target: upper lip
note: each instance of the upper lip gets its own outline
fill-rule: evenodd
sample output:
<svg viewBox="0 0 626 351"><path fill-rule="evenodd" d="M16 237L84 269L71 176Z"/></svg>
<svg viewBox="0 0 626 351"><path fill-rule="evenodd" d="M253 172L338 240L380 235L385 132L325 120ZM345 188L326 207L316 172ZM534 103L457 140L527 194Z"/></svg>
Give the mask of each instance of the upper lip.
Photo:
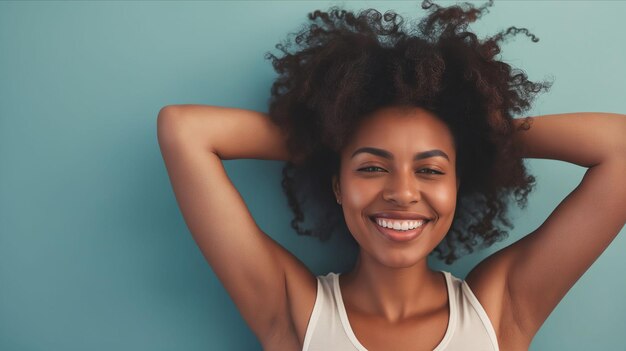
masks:
<svg viewBox="0 0 626 351"><path fill-rule="evenodd" d="M373 218L382 218L395 219L416 220L431 220L431 218L425 216L417 213L403 211L401 212L386 211L388 212L382 212L376 213L371 216Z"/></svg>

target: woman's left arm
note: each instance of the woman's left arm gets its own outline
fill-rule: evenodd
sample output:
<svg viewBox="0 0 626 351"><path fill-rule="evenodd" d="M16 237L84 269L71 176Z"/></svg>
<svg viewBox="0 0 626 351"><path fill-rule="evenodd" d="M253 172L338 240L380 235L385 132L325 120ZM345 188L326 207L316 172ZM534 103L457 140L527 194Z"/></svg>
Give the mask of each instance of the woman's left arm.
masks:
<svg viewBox="0 0 626 351"><path fill-rule="evenodd" d="M559 302L584 273L603 252L614 239L626 222L626 115L609 113L584 113L557 114L531 117L530 130L520 130L515 134L514 141L523 151L523 157L561 160L588 168L581 182L553 211L540 227L502 251L502 255L510 258L505 280L510 304L519 328L530 341ZM522 123L524 119L515 119L516 126ZM625 275L620 271L617 275Z"/></svg>
<svg viewBox="0 0 626 351"><path fill-rule="evenodd" d="M520 129L516 134L515 143L524 150L522 156L526 158L537 158L561 160L589 168L595 166L612 158L623 160L626 156L626 114L581 112L578 113L555 114L531 117L531 128L525 131ZM524 118L518 118L513 121L517 127L524 122Z"/></svg>

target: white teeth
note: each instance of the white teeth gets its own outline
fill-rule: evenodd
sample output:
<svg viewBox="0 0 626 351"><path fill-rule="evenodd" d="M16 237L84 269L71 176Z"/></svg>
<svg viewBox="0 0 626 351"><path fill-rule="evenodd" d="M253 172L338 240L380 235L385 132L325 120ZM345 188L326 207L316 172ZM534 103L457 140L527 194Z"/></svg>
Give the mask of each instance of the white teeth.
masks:
<svg viewBox="0 0 626 351"><path fill-rule="evenodd" d="M410 221L392 220L376 219L377 224L383 227L390 228L396 230L402 230L406 231L407 230L414 229L423 225L427 221L423 220Z"/></svg>

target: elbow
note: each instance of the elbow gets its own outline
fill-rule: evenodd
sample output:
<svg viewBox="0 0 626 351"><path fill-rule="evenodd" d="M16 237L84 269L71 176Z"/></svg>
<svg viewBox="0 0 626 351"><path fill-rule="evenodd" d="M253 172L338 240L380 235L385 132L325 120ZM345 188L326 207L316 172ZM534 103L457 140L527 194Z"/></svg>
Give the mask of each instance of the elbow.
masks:
<svg viewBox="0 0 626 351"><path fill-rule="evenodd" d="M180 114L179 107L176 105L168 105L160 108L157 118L157 138L160 144L169 142L172 138L175 133L176 123L177 120L180 121L180 119L176 117Z"/></svg>
<svg viewBox="0 0 626 351"><path fill-rule="evenodd" d="M159 110L157 117L157 122L163 120L172 118L169 116L175 115L179 109L179 105L166 105Z"/></svg>

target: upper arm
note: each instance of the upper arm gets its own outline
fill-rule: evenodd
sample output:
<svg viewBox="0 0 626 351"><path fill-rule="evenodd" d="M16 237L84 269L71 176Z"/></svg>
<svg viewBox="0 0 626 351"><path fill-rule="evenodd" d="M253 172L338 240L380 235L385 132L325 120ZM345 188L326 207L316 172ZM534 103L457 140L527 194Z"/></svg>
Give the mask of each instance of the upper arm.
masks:
<svg viewBox="0 0 626 351"><path fill-rule="evenodd" d="M170 122L160 116L158 129L160 147L177 201L185 221L194 239L208 263L227 291L245 320L260 340L268 338L277 323L283 323L288 316L286 281L286 272L296 269L304 269L304 265L260 229L255 222L241 196L227 175L218 155L191 143L181 141L180 133Z"/></svg>
<svg viewBox="0 0 626 351"><path fill-rule="evenodd" d="M622 154L588 169L580 184L559 204L541 226L517 242L502 250L504 255L509 256L511 260L506 277L506 284L518 325L528 338L532 338L559 302L576 282L609 245L623 227L626 220L626 185L624 179L626 172L626 160Z"/></svg>

